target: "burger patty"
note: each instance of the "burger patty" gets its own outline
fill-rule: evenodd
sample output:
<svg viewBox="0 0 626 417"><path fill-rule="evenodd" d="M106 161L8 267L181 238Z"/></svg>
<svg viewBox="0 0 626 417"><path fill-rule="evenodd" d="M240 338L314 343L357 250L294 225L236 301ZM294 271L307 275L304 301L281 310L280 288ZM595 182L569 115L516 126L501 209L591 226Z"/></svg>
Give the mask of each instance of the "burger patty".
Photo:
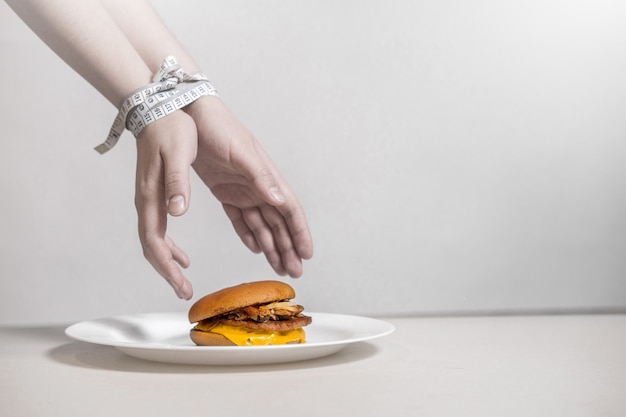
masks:
<svg viewBox="0 0 626 417"><path fill-rule="evenodd" d="M242 327L257 330L280 331L285 331L294 330L305 326L311 324L313 318L303 315L299 315L283 320L268 320L263 322L259 322L252 320L240 320L232 319L222 316L212 318L201 321L198 326L200 330L209 331L211 328L220 324L236 327Z"/></svg>
<svg viewBox="0 0 626 417"><path fill-rule="evenodd" d="M223 324L238 327L244 327L259 330L285 331L294 330L305 326L311 324L313 318L303 315L295 316L285 320L270 320L262 322L258 322L253 320L240 320L224 319L220 321Z"/></svg>

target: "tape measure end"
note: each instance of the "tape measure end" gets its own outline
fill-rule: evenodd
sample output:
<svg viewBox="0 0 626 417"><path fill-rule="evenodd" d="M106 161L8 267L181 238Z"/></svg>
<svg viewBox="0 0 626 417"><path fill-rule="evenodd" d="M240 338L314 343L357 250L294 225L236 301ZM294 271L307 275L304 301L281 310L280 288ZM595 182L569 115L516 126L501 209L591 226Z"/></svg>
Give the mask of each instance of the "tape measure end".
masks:
<svg viewBox="0 0 626 417"><path fill-rule="evenodd" d="M97 146L93 149L101 155L107 152L109 149L106 145L102 144Z"/></svg>

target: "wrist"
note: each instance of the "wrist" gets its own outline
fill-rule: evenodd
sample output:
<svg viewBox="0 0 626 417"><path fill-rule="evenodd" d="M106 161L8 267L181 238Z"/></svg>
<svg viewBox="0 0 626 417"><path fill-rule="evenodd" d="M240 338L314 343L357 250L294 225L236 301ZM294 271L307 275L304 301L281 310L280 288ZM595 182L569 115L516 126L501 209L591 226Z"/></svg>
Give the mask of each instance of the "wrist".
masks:
<svg viewBox="0 0 626 417"><path fill-rule="evenodd" d="M180 66L173 56L167 56L153 78L153 82L133 92L124 99L119 109L118 114L111 128L106 140L95 148L101 154L107 152L115 145L126 128L137 138L144 128L158 120L180 109L187 107L203 97L217 95L217 91L203 74L199 73L188 75Z"/></svg>
<svg viewBox="0 0 626 417"><path fill-rule="evenodd" d="M182 110L188 114L193 118L199 117L202 111L220 101L219 96L202 96L182 109Z"/></svg>

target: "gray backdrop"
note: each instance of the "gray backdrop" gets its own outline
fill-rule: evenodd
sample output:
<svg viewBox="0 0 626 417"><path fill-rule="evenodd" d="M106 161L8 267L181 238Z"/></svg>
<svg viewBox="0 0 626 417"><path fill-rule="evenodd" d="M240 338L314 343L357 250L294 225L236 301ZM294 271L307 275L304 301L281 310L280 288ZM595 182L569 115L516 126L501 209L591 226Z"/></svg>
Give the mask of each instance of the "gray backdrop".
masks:
<svg viewBox="0 0 626 417"><path fill-rule="evenodd" d="M301 280L293 281L300 302L310 310L374 315L455 312L623 309L626 304L626 2L602 0L444 1L158 1L153 2L170 26L205 69L229 107L257 135L300 197L312 226L316 251ZM127 132L117 149L102 157L91 149L105 138L116 111L33 35L4 3L0 3L2 150L0 154L0 268L0 323L66 322L108 315L188 309L141 256L133 201L135 141ZM194 176L191 212L170 224L170 234L193 259L187 274L195 285L195 296L242 281L275 277L263 258L244 249L215 200Z"/></svg>

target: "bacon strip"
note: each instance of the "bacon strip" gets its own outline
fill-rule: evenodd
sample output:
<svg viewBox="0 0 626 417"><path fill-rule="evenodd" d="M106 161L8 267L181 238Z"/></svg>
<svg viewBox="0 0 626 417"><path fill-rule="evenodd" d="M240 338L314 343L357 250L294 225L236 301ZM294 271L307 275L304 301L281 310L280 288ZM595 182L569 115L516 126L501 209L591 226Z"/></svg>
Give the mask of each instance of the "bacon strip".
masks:
<svg viewBox="0 0 626 417"><path fill-rule="evenodd" d="M230 312L225 315L229 320L252 320L258 322L265 322L269 320L277 321L289 319L293 317L298 317L304 309L303 307L292 302L288 301L280 301L264 305L249 306Z"/></svg>

